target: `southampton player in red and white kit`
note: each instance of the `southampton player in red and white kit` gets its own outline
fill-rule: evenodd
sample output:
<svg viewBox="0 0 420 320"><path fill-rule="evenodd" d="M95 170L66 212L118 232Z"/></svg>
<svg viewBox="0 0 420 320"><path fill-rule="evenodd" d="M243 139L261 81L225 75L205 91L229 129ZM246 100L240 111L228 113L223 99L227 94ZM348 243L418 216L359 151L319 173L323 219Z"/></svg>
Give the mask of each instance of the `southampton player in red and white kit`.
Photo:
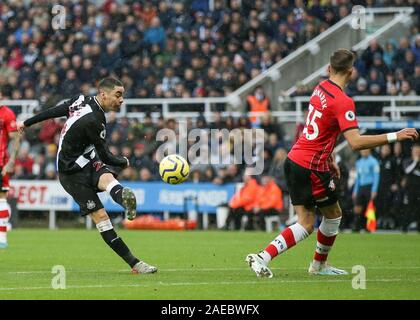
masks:
<svg viewBox="0 0 420 320"><path fill-rule="evenodd" d="M328 254L332 247L339 230L342 213L338 204L333 177L340 178L340 172L334 160L333 150L338 136L342 133L353 150L368 149L397 141L419 139L416 129L404 129L398 132L379 135L360 135L356 118L354 102L343 91L351 77L355 57L350 50L340 49L332 54L328 68L329 79L321 82L314 90L309 105L309 111L305 127L302 134L289 153L285 165L285 176L292 202L298 218L298 222L285 229L259 254L249 254L245 260L258 276L267 277L274 276L268 266L272 259L306 238L312 233L315 220L315 208L317 207L323 218L317 233L317 243L314 256L308 270L310 274L321 275L339 275L348 274L345 270L341 270L326 263Z"/></svg>
<svg viewBox="0 0 420 320"><path fill-rule="evenodd" d="M9 189L9 174L13 172L14 165L20 144L20 140L16 125L16 117L13 111L9 108L0 104L0 168L1 172L0 183L0 249L7 247L7 227L10 216L10 207L7 202L7 193ZM8 153L9 139L14 140L12 151L10 157ZM0 100L2 97L1 92L0 94Z"/></svg>

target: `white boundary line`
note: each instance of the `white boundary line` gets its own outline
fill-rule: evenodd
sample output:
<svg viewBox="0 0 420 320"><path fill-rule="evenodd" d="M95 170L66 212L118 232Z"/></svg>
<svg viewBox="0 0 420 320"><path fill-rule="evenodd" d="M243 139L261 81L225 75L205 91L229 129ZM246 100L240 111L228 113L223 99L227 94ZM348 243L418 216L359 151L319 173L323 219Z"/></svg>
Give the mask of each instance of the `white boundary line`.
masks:
<svg viewBox="0 0 420 320"><path fill-rule="evenodd" d="M245 267L243 268L179 268L159 269L159 272L206 272L229 271L240 271L249 270ZM420 269L420 266L385 266L381 267L377 266L363 266L368 270L413 270ZM40 270L38 271L11 271L6 274L14 274L18 275L31 274L51 274L51 270ZM273 267L269 269L275 270L292 271L297 270L295 271L307 270L307 268L298 268L288 267L290 268L283 267L281 268L277 267ZM98 272L98 270L66 270L66 272L70 273L98 273ZM99 271L100 272L110 272L123 273L127 273L130 271L128 269L124 269L114 270L110 269L108 270L103 270ZM348 266L339 268L352 269L353 266ZM0 271L0 275L2 274Z"/></svg>
<svg viewBox="0 0 420 320"><path fill-rule="evenodd" d="M253 285L291 283L342 283L351 282L351 279L340 279L334 280L330 279L318 280L269 280L265 281L262 279L259 281L235 281L197 282L162 282L138 284L105 285L81 285L67 286L66 289L83 289L88 288L97 289L107 288L134 287L132 288L141 287L171 286L192 286L215 285ZM18 291L41 290L55 290L48 286L40 286L36 287L22 287L0 288L0 291ZM420 279L404 279L388 278L386 279L379 279L365 280L369 282L420 282Z"/></svg>

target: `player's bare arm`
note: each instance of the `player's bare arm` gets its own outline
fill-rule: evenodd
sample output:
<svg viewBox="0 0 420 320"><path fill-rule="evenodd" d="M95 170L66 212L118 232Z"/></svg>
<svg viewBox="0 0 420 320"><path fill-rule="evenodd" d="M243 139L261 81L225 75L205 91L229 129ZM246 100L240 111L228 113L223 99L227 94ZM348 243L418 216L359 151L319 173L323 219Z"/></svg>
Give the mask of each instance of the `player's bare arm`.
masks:
<svg viewBox="0 0 420 320"><path fill-rule="evenodd" d="M69 109L72 103L76 101L76 99L70 99L54 107L49 108L43 111L24 121L19 121L17 124L17 128L18 132L22 134L25 128L29 127L37 123L42 122L49 119L64 117L69 115ZM80 95L77 99L81 99Z"/></svg>
<svg viewBox="0 0 420 320"><path fill-rule="evenodd" d="M353 150L358 150L369 149L398 141L410 140L413 141L417 140L419 137L417 130L413 128L406 128L394 133L383 134L377 135L360 135L359 129L355 128L344 132L344 136Z"/></svg>
<svg viewBox="0 0 420 320"><path fill-rule="evenodd" d="M7 163L3 168L2 170L2 174L3 176L8 173L12 173L17 155L20 147L20 136L18 132L11 132L10 134L9 132L9 137L11 140L13 144L12 149L10 156L10 158Z"/></svg>

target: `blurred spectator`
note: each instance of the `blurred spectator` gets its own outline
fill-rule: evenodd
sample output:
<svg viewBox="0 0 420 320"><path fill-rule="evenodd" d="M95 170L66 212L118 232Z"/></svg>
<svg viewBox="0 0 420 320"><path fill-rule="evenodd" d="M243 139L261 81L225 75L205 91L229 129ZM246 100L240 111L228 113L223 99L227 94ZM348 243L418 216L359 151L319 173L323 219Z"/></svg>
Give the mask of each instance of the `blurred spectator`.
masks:
<svg viewBox="0 0 420 320"><path fill-rule="evenodd" d="M140 168L139 177L139 181L141 182L145 182L152 181L153 179L152 175L149 169L145 167L141 169Z"/></svg>
<svg viewBox="0 0 420 320"><path fill-rule="evenodd" d="M45 175L44 175L43 179L48 180L55 180L57 177L56 168L54 163L50 163L45 167L44 172Z"/></svg>
<svg viewBox="0 0 420 320"><path fill-rule="evenodd" d="M257 87L254 91L253 95L249 95L247 98L247 106L248 112L251 112L259 114L258 115L253 115L255 116L250 117L250 121L255 125L259 125L259 115L260 113L261 115L268 112L271 108L270 103L270 101L268 97L267 98L262 87Z"/></svg>
<svg viewBox="0 0 420 320"><path fill-rule="evenodd" d="M21 174L30 175L32 175L33 171L34 159L30 156L29 151L29 147L23 146L21 146L17 157L15 162L15 166L18 167ZM15 173L16 177L20 174Z"/></svg>
<svg viewBox="0 0 420 320"><path fill-rule="evenodd" d="M306 122L308 118L308 112L309 114L308 108L305 108L303 111L302 120L299 120L298 124L297 122L296 125L295 134L294 139L292 144L295 144L299 138L303 131L306 125Z"/></svg>
<svg viewBox="0 0 420 320"><path fill-rule="evenodd" d="M46 120L42 125L41 129L38 136L40 141L44 144L47 145L55 142L55 135L59 134L62 128L62 125L58 119L49 119L51 120Z"/></svg>
<svg viewBox="0 0 420 320"><path fill-rule="evenodd" d="M269 176L270 176L274 178L276 183L283 191L287 191L287 187L285 178L284 167L284 163L287 157L287 152L285 149L281 148L276 150L274 157L268 172Z"/></svg>
<svg viewBox="0 0 420 320"><path fill-rule="evenodd" d="M243 179L244 185L239 191L235 193L229 203L229 212L224 229L229 231L230 224L233 220L235 230L239 230L241 227L241 221L243 216L251 214L254 207L257 201L257 196L259 193L259 189L260 187L255 179L251 176L244 174Z"/></svg>
<svg viewBox="0 0 420 320"><path fill-rule="evenodd" d="M190 173L191 177L191 179L190 177L191 182L196 183L202 182L201 175L201 174L200 170L195 170Z"/></svg>
<svg viewBox="0 0 420 320"><path fill-rule="evenodd" d="M420 171L420 143L413 146L411 154L411 158L406 160L403 165L406 178L406 186L408 198L408 209L406 213L408 216L406 217L407 221L402 229L407 230L408 226L408 222L415 221L417 225L417 231L420 232Z"/></svg>
<svg viewBox="0 0 420 320"><path fill-rule="evenodd" d="M247 224L245 228L247 230L254 230L254 223L256 219L258 229L265 231L266 226L265 223L265 218L269 216L278 215L282 212L283 208L283 199L282 190L278 187L273 178L267 175L263 175L261 181L261 185L259 189L259 193L257 197L257 201L254 207L252 212L247 212L248 219Z"/></svg>
<svg viewBox="0 0 420 320"><path fill-rule="evenodd" d="M126 168L120 172L119 177L120 180L129 181L138 181L139 177L135 169L135 168L130 166Z"/></svg>
<svg viewBox="0 0 420 320"><path fill-rule="evenodd" d="M160 19L157 17L152 17L150 27L145 31L144 42L149 45L157 44L162 49L164 48L166 39L165 32L164 28L161 25Z"/></svg>
<svg viewBox="0 0 420 320"><path fill-rule="evenodd" d="M385 229L393 229L396 223L395 219L392 215L392 201L394 197L393 193L394 193L398 190L397 179L398 175L396 162L392 154L391 145L383 145L380 149L380 155L379 159L380 167L380 180L377 197L375 203L376 203L377 223L378 228Z"/></svg>

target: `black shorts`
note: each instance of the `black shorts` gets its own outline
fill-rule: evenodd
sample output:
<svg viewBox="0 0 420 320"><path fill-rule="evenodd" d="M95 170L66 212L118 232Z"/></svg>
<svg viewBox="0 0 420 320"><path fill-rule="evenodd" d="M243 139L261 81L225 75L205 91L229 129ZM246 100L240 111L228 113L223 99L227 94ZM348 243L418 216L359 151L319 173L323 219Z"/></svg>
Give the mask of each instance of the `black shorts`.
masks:
<svg viewBox="0 0 420 320"><path fill-rule="evenodd" d="M82 168L82 170L74 173L59 173L59 180L64 189L70 194L79 206L82 216L84 216L101 209L104 208L102 203L96 193L103 191L98 189L98 185L100 176L106 173L110 173L116 176L116 173L114 172L100 161L96 160L97 161L91 161Z"/></svg>
<svg viewBox="0 0 420 320"><path fill-rule="evenodd" d="M355 204L364 208L366 208L371 198L371 195L372 185L365 185L367 186L362 186L360 187L356 196L356 199Z"/></svg>
<svg viewBox="0 0 420 320"><path fill-rule="evenodd" d="M308 209L316 207L323 207L331 205L337 202L338 198L335 185L330 172L321 172L312 170L302 167L294 162L287 158L284 167L286 181L291 199L293 205L303 205Z"/></svg>

